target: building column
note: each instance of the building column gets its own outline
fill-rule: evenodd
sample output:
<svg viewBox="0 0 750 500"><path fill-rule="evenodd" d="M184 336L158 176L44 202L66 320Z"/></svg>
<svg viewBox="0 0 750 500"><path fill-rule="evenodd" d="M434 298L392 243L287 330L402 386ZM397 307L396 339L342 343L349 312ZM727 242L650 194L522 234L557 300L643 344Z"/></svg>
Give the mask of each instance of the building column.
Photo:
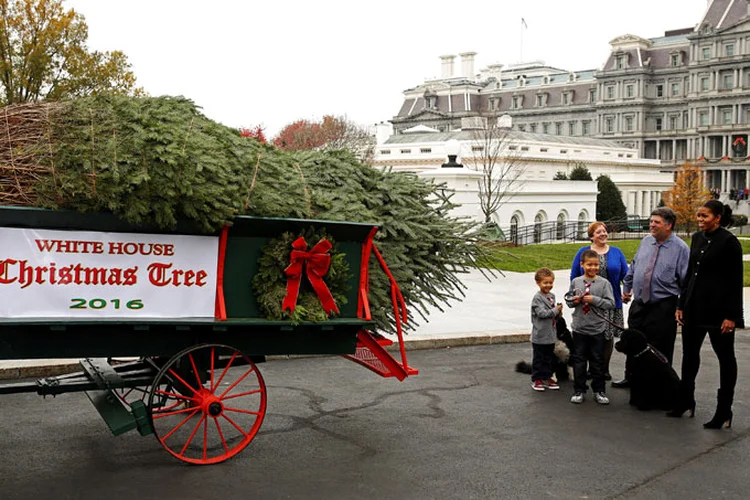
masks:
<svg viewBox="0 0 750 500"><path fill-rule="evenodd" d="M657 139L656 142L656 159L662 160L661 159L661 154L660 149L661 141Z"/></svg>
<svg viewBox="0 0 750 500"><path fill-rule="evenodd" d="M639 191L635 191L634 208L634 213L637 215L642 216L642 213L640 209L641 201L641 192Z"/></svg>
<svg viewBox="0 0 750 500"><path fill-rule="evenodd" d="M677 155L676 146L677 142L676 139L673 139L672 142L672 160L676 160L677 159Z"/></svg>

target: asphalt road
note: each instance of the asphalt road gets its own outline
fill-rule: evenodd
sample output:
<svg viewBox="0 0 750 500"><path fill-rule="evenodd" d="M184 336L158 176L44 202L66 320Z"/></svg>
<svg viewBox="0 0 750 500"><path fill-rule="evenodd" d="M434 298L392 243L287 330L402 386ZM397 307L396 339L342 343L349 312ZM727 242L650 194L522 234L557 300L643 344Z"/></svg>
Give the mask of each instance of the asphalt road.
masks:
<svg viewBox="0 0 750 500"><path fill-rule="evenodd" d="M707 431L700 425L712 415L718 368L708 345L704 346L704 364L699 375L697 418L667 419L662 412L638 412L627 404L627 390L610 389L611 406L597 406L589 397L583 405L569 404L570 382L559 391L533 392L526 376L513 372L515 362L531 357L529 344L494 345L411 352L410 363L420 369L420 375L401 383L381 378L342 358L315 358L274 361L259 365L268 385L269 411L260 433L245 451L220 466L187 466L169 456L152 436L143 438L135 433L113 438L84 394L68 394L52 399L27 394L0 396L0 499L31 499L307 499L325 499L670 498L747 498L750 481L743 458L749 456L750 392L750 336L737 340L740 374L734 424L730 430ZM612 372L621 374L623 357L616 352Z"/></svg>

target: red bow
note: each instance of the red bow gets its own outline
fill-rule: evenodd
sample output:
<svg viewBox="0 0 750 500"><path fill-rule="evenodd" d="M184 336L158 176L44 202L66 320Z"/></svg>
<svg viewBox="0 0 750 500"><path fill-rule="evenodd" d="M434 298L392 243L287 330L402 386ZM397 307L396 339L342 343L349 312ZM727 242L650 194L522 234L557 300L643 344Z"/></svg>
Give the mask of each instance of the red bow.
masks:
<svg viewBox="0 0 750 500"><path fill-rule="evenodd" d="M292 243L293 250L290 255L290 264L284 271L287 277L287 293L282 304L282 311L287 310L292 314L295 309L300 287L303 267L306 262L306 274L320 301L324 311L329 315L333 312L340 313L331 293L323 279L329 270L331 257L327 252L332 248L332 244L326 239L321 239L308 253L306 240L301 236Z"/></svg>

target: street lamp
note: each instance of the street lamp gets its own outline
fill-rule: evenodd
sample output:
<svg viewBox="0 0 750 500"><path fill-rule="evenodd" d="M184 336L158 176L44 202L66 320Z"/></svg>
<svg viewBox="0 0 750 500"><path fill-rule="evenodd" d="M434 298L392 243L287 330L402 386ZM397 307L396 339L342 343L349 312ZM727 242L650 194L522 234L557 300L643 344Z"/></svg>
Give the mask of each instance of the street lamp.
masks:
<svg viewBox="0 0 750 500"><path fill-rule="evenodd" d="M456 160L461 148L460 143L455 139L451 139L445 143L445 149L447 154L448 162L441 165L442 168L463 168L463 165L457 162Z"/></svg>

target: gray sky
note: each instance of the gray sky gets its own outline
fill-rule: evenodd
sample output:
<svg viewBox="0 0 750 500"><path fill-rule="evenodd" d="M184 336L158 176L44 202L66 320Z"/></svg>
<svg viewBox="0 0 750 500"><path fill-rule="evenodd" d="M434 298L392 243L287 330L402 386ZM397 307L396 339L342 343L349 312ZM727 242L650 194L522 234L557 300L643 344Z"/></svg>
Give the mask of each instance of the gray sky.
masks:
<svg viewBox="0 0 750 500"><path fill-rule="evenodd" d="M363 126L386 120L396 114L402 102L402 91L440 73L440 55L477 51L475 69L494 63L513 64L521 58L521 17L527 21L523 39L523 60L539 60L567 70L597 69L606 61L611 38L627 33L649 38L663 35L663 31L695 26L705 12L708 0L476 0L472 2L405 0L358 1L354 0L178 0L65 0L65 6L84 14L88 25L90 49L125 51L140 84L151 95L183 95L195 101L209 118L233 127L263 125L272 137L286 124L301 118L319 119L326 114L345 115Z"/></svg>

